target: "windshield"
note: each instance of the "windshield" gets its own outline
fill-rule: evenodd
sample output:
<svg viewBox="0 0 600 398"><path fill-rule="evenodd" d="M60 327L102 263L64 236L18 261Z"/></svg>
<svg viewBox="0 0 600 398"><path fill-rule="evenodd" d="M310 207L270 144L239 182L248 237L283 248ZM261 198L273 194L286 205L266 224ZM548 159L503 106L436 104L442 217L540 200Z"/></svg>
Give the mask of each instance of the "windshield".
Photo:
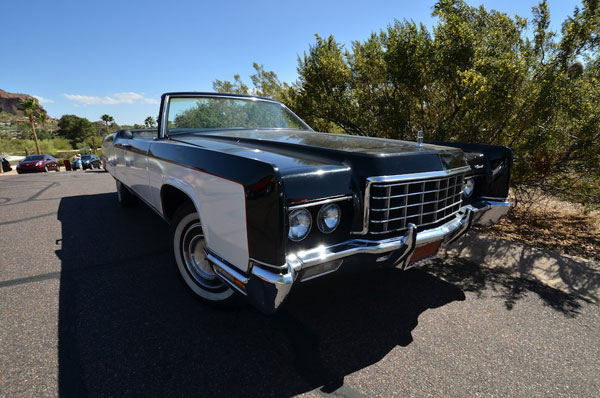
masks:
<svg viewBox="0 0 600 398"><path fill-rule="evenodd" d="M251 98L245 99L221 97L189 97L185 98L172 98L169 103L168 113L167 134L171 133L220 129L288 129L311 130L309 126L284 106L276 102L267 101Z"/></svg>
<svg viewBox="0 0 600 398"><path fill-rule="evenodd" d="M42 160L44 159L44 155L31 155L24 158L23 161L27 162L28 161L37 161Z"/></svg>
<svg viewBox="0 0 600 398"><path fill-rule="evenodd" d="M83 160L87 160L91 158L91 155L83 155L82 158Z"/></svg>

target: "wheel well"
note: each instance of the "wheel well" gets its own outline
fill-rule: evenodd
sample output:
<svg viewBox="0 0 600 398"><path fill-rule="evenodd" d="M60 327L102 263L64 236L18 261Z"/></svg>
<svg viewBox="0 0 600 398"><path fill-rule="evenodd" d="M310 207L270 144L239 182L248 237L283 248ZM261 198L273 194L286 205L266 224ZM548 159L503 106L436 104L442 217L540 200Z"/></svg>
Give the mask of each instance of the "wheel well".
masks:
<svg viewBox="0 0 600 398"><path fill-rule="evenodd" d="M176 210L187 201L193 204L193 202L189 196L181 190L170 185L164 185L161 190L161 198L163 214L167 220L171 220Z"/></svg>

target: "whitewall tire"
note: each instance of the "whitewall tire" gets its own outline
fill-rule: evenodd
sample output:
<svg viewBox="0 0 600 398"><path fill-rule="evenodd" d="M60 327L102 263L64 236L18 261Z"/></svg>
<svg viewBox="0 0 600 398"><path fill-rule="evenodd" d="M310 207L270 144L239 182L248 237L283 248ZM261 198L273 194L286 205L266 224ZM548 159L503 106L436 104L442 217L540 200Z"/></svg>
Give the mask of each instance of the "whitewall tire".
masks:
<svg viewBox="0 0 600 398"><path fill-rule="evenodd" d="M234 291L219 279L206 258L204 250L205 246L205 241L202 226L197 212L192 203L186 203L176 211L171 222L170 231L170 239L173 256L180 276L185 284L196 297L208 303L229 306L239 303L238 298Z"/></svg>

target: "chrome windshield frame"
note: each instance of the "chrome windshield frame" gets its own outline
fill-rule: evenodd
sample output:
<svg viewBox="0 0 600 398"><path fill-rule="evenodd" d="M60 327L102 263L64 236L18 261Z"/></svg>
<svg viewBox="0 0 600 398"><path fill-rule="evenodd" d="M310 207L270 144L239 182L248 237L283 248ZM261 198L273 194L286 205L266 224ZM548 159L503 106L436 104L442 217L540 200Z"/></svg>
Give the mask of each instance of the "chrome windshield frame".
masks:
<svg viewBox="0 0 600 398"><path fill-rule="evenodd" d="M168 138L167 128L170 104L170 100L173 98L185 98L194 99L211 98L239 100L258 102L266 102L276 104L295 117L306 129L306 131L315 132L308 124L285 105L282 103L273 99L263 97L247 95L211 93L170 93L163 96L163 107L161 110L161 122L159 132L159 138ZM289 129L293 131L298 129Z"/></svg>

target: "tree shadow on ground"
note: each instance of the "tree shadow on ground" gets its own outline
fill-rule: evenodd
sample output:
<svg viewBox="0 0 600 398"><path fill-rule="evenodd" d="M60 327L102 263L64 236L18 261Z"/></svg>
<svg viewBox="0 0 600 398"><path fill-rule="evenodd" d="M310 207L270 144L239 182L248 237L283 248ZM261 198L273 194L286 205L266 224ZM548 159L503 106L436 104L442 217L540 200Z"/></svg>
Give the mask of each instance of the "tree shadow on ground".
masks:
<svg viewBox="0 0 600 398"><path fill-rule="evenodd" d="M528 291L536 292L547 304L560 311L576 315L579 302L598 302L600 298L600 266L597 262L565 256L552 251L471 232L454 245L446 254L446 258L437 261L457 263L456 271L441 270L441 277L446 272L452 272L444 278L449 281L456 281L460 287L466 283L472 288L479 283L472 278L488 281L487 286L499 289L506 296L507 308L511 308L513 302ZM478 270L478 265L469 266L468 261L478 264L482 261L488 267Z"/></svg>
<svg viewBox="0 0 600 398"><path fill-rule="evenodd" d="M570 317L578 315L583 302L589 302L585 299L559 290L534 280L516 277L501 269L487 268L463 259L451 257L447 258L438 258L428 263L422 270L440 278L458 287L464 291L474 293L480 298L487 290L503 298L505 307L509 310L513 309L518 300L525 298L531 293L535 294L548 306Z"/></svg>
<svg viewBox="0 0 600 398"><path fill-rule="evenodd" d="M287 303L277 315L267 317L248 307L228 311L218 310L202 304L188 294L170 262L166 224L146 206L126 210L117 205L115 193L62 198L57 216L62 225L61 249L57 253L62 262L59 303L59 395L64 396L290 396L320 388L325 392L333 392L341 386L346 375L378 362L396 346L406 346L412 342L412 333L422 312L465 298L463 290L482 290L491 276L466 266L449 268L442 275L439 270L401 272L393 269L379 269L369 272L332 275L295 287ZM479 276L469 278L469 271Z"/></svg>

